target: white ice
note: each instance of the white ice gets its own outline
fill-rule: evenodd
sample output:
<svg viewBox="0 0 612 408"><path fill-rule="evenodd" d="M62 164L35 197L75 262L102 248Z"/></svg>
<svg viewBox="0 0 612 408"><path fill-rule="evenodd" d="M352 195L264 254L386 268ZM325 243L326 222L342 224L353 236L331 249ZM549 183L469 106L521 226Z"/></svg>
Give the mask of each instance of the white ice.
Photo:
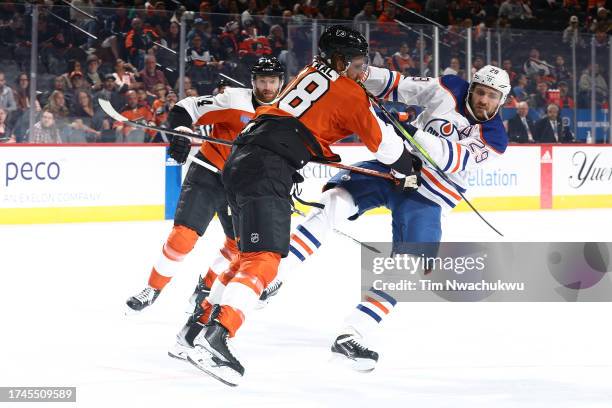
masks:
<svg viewBox="0 0 612 408"><path fill-rule="evenodd" d="M236 348L247 370L242 385L232 389L208 377L190 365L168 358L166 352L186 317L187 301L199 273L204 271L223 237L218 222L214 223L154 306L140 315L126 319L122 314L125 298L141 290L171 226L170 222L96 223L57 225L0 226L0 386L77 386L77 407L383 407L517 407L584 408L612 406L612 303L407 303L399 305L373 340L382 357L374 373L359 374L330 363L329 347L344 316L359 300L359 246L335 233L308 266L297 272L266 309L252 313L236 338ZM489 213L485 215L512 241L612 241L612 209ZM445 220L445 241L498 240L472 213L456 213ZM390 216L368 216L343 228L361 240L389 240Z"/></svg>

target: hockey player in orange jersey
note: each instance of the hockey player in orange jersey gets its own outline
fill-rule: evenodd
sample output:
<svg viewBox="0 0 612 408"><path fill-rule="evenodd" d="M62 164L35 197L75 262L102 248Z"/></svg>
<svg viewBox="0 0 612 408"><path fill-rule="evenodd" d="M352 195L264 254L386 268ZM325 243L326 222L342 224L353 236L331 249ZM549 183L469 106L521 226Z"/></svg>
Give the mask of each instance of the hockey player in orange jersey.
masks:
<svg viewBox="0 0 612 408"><path fill-rule="evenodd" d="M193 248L198 238L202 236L216 212L219 218L226 236L225 242L206 274L198 283L193 299L198 304L207 296L211 286L219 273L226 269L238 250L236 245L232 223L221 178L221 172L231 149L227 146L204 141L196 157L206 163L206 168L196 163L191 164L183 184L174 220L174 226L162 249L159 259L152 268L146 288L136 295L127 299L128 312L138 312L152 304L177 271L182 261ZM192 124L199 125L213 124L212 137L232 142L254 115L256 108L270 103L275 99L282 88L284 73L283 67L276 58L262 57L252 68L252 89L234 88L226 88L224 92L215 96L189 97L180 101L174 106L169 115L170 128L191 132ZM184 137L173 137L168 154L179 163L185 163L191 148L190 140Z"/></svg>
<svg viewBox="0 0 612 408"><path fill-rule="evenodd" d="M368 46L364 37L354 30L340 26L331 26L323 33L319 42L319 55L312 64L304 68L279 96L274 104L258 108L255 117L236 140L223 172L223 180L231 210L240 254L232 262L229 269L216 280L204 305L205 313L198 323L193 323L187 335L195 347L188 352L188 360L206 373L229 385L237 385L245 370L228 346L228 339L234 336L266 286L275 278L280 259L288 254L291 210L290 192L296 171L312 160L336 161L340 158L331 151L329 145L355 132L377 159L394 169L408 188L417 188L417 176L414 169L415 158L392 128L377 117L365 92L356 81L363 72L367 59Z"/></svg>

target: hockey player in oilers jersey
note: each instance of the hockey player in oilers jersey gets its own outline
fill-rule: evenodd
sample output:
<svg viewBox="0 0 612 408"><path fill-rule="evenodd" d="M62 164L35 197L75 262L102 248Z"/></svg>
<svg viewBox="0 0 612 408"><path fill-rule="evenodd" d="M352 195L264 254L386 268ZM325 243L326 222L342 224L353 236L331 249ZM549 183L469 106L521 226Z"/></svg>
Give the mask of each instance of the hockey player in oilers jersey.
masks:
<svg viewBox="0 0 612 408"><path fill-rule="evenodd" d="M371 93L380 98L419 106L424 109L407 129L450 179L454 186L442 179L422 156L421 184L415 192L398 191L387 181L342 170L327 183L322 199L323 209L314 209L303 223L291 234L290 255L280 263L278 279L283 279L317 250L324 241L326 233L348 219L354 219L368 210L379 207L387 207L392 211L393 253L405 253L402 242L439 242L441 238L441 216L455 206L461 198L457 191L465 192L467 171L497 158L506 150L508 139L498 112L510 90L508 75L503 69L487 65L474 75L471 84L452 74L436 78L406 77L386 69L370 67L364 78L364 85ZM367 293L366 300L360 303L347 318L346 325L332 346L332 353L341 358L348 358L356 370L367 371L374 369L378 354L364 346L363 337L372 331L395 306L396 300L388 294L371 288ZM359 167L388 172L390 168L375 160L359 163Z"/></svg>
<svg viewBox="0 0 612 408"><path fill-rule="evenodd" d="M204 233L213 217L217 213L226 237L225 242L206 274L198 283L193 299L197 305L207 295L212 284L219 274L226 269L237 251L232 221L228 211L228 206L220 173L230 152L230 147L205 141L196 155L207 167L195 163L191 164L183 183L175 216L173 228L163 247L158 260L154 265L150 273L147 287L138 294L129 298L127 304L129 312L138 312L151 305L176 273L185 257L190 253L196 242ZM189 97L178 102L169 115L170 127L187 132L192 132L191 125L213 125L211 137L232 142L254 116L257 107L271 103L282 89L284 70L277 58L262 57L252 68L252 89L234 88L226 88L224 92L215 96ZM191 142L188 138L177 136L172 139L168 154L179 163L185 163L191 148Z"/></svg>

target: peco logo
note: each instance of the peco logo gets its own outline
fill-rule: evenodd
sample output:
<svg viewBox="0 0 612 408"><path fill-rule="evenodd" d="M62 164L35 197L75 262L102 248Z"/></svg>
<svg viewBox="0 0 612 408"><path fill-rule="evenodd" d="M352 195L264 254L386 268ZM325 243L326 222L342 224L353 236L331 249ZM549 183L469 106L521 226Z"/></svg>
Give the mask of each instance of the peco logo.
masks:
<svg viewBox="0 0 612 408"><path fill-rule="evenodd" d="M570 187L577 189L581 187L587 182L610 183L612 182L612 163L608 163L602 164L600 159L601 153L597 153L595 156L591 157L584 151L576 151L572 157L572 165L574 166L575 174L569 176L569 183Z"/></svg>
<svg viewBox="0 0 612 408"><path fill-rule="evenodd" d="M22 181L41 180L57 180L60 176L61 171L58 162L31 162L27 161L22 163L8 162L0 168L4 168L4 174L2 178L4 181L4 186L8 187L10 183Z"/></svg>

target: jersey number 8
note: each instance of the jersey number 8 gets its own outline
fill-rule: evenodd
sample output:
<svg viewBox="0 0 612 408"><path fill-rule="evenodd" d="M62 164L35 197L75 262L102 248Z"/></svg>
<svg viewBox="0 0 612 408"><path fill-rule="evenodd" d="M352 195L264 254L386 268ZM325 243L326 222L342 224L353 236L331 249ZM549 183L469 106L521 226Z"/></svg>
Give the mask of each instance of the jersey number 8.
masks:
<svg viewBox="0 0 612 408"><path fill-rule="evenodd" d="M312 72L304 77L288 91L282 96L278 104L279 108L297 118L301 117L319 99L329 90L329 80L318 72Z"/></svg>

